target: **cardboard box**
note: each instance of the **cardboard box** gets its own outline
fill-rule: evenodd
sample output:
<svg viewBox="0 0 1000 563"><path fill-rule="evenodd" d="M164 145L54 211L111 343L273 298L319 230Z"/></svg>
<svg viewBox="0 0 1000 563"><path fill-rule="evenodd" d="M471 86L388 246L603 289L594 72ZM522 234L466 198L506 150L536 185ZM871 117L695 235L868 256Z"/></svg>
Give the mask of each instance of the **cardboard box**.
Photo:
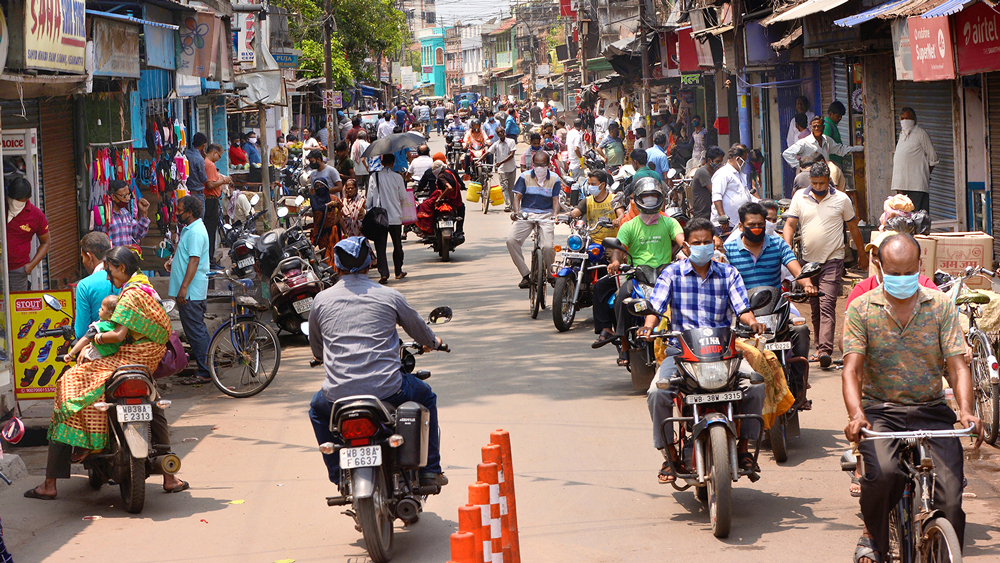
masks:
<svg viewBox="0 0 1000 563"><path fill-rule="evenodd" d="M933 271L940 270L953 275L961 275L968 266L978 266L992 269L993 257L993 237L982 232L964 232L962 233L936 233L929 236L936 241L935 250L935 267ZM981 277L974 277L966 281L969 288L983 289L990 289L991 285L989 281Z"/></svg>
<svg viewBox="0 0 1000 563"><path fill-rule="evenodd" d="M921 248L921 269L920 273L928 278L933 279L933 275L936 267L936 256L937 240L930 236L917 235L915 236ZM876 253L873 249L869 262L869 277L876 275L877 268L871 258Z"/></svg>

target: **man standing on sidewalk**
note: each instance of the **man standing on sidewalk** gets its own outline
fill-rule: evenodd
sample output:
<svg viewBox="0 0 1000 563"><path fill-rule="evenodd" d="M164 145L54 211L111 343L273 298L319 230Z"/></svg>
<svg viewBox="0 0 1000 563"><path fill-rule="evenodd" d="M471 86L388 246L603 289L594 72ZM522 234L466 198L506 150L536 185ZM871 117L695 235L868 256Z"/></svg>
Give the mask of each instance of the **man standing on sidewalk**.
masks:
<svg viewBox="0 0 1000 563"><path fill-rule="evenodd" d="M192 137L191 146L186 150L185 154L189 163L189 171L186 183L188 192L195 197L204 205L205 199L204 191L207 178L204 156L207 144L207 138L203 133L199 132Z"/></svg>
<svg viewBox="0 0 1000 563"><path fill-rule="evenodd" d="M836 327L836 305L841 289L845 251L843 232L846 224L858 249L863 249L864 245L853 205L848 196L830 185L830 170L825 162L816 162L810 170L810 187L794 193L789 210L785 213L786 221L782 236L791 248L796 227L801 225L802 258L807 262L818 262L824 264L816 283L823 297L811 297L810 302L817 353L810 361L818 360L824 369L830 365ZM868 269L868 256L862 252L858 259L858 267L864 270Z"/></svg>
<svg viewBox="0 0 1000 563"><path fill-rule="evenodd" d="M228 176L224 176L219 173L215 164L221 158L222 150L221 145L211 143L208 147L205 162L206 177L205 188L204 222L209 238L209 252L210 266L216 269L222 269L214 262L217 236L221 225L221 215L220 198L222 194L222 187L233 182Z"/></svg>
<svg viewBox="0 0 1000 563"><path fill-rule="evenodd" d="M102 225L97 226L97 230L109 234L112 246L118 246L139 245L148 232L150 221L148 214L150 203L143 198L136 200L137 213L134 213L131 207L132 195L131 187L127 182L120 180L110 180L108 190L115 207L109 220Z"/></svg>
<svg viewBox="0 0 1000 563"><path fill-rule="evenodd" d="M202 219L203 209L201 201L193 196L186 196L178 200L176 207L176 217L183 226L176 251L173 257L166 262L165 267L170 273L168 295L176 300L185 337L191 348L191 355L196 359L198 366L196 375L181 381L186 385L207 383L211 382L207 361L207 350L209 342L209 336L205 322L209 264L209 237Z"/></svg>

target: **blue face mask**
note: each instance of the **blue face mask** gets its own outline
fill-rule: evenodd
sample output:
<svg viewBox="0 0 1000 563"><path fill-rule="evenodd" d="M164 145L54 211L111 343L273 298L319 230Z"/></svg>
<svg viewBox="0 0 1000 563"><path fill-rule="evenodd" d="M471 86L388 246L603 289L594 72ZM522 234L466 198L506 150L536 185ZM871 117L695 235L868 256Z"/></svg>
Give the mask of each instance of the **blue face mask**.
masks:
<svg viewBox="0 0 1000 563"><path fill-rule="evenodd" d="M919 289L919 273L909 275L887 275L883 274L883 287L887 293L897 299L907 299L914 295Z"/></svg>
<svg viewBox="0 0 1000 563"><path fill-rule="evenodd" d="M690 246L690 251L691 253L689 259L696 265L701 266L706 264L711 260L714 255L715 248L713 244L706 244L704 245L694 245Z"/></svg>

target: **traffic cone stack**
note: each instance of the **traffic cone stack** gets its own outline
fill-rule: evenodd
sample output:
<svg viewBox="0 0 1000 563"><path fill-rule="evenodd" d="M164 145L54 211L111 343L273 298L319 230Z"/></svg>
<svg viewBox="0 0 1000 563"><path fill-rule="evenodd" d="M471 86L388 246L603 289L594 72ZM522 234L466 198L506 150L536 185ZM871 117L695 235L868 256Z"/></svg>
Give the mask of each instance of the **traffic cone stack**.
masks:
<svg viewBox="0 0 1000 563"><path fill-rule="evenodd" d="M499 469L495 463L486 463L477 465L477 476L480 481L488 484L490 492L490 500L491 520L490 524L492 547L492 563L503 563L503 557L501 527L499 496L499 479L498 475Z"/></svg>
<svg viewBox="0 0 1000 563"><path fill-rule="evenodd" d="M490 434L491 444L500 445L502 465L506 490L510 545L513 563L520 563L520 557L518 527L516 505L516 496L512 463L512 452L509 432L499 429Z"/></svg>
<svg viewBox="0 0 1000 563"><path fill-rule="evenodd" d="M491 517L490 500L490 488L488 484L483 482L478 482L469 486L469 503L480 509L480 514L481 532L480 536L483 549L483 557L482 561L485 563L492 563Z"/></svg>
<svg viewBox="0 0 1000 563"><path fill-rule="evenodd" d="M501 532L503 563L512 563L512 553L510 541L510 535L507 498L507 490L502 463L502 457L500 445L492 444L482 448L482 456L484 464L493 463L497 465L498 469L499 499Z"/></svg>
<svg viewBox="0 0 1000 563"><path fill-rule="evenodd" d="M475 557L476 563L491 563L493 556L484 557L483 532L484 534L483 517L483 513L482 508L473 504L468 504L459 508L459 532L468 532L473 534L475 539Z"/></svg>

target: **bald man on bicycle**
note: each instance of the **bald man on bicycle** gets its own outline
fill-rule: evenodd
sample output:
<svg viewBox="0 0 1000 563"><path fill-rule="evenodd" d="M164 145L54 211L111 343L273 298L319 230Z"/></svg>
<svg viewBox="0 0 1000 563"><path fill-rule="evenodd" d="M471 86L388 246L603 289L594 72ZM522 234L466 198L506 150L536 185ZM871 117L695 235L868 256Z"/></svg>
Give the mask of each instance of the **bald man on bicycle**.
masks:
<svg viewBox="0 0 1000 563"><path fill-rule="evenodd" d="M844 432L850 441L859 441L862 428L885 432L913 430L946 430L955 428L956 416L946 402L941 379L947 377L960 410L959 419L963 428L973 426L978 436L977 449L983 440L983 423L974 413L972 377L964 358L965 346L957 309L945 294L919 285L920 247L911 234L897 234L884 239L877 253L883 284L851 302L845 321L844 348L843 394L850 421ZM865 440L858 445L864 463L860 502L865 528L856 548L854 562L881 563L889 551L889 513L903 495L907 477L899 466L898 442L894 440ZM965 514L962 509L963 463L962 446L958 438L940 438L932 441L935 472L934 508L940 510L954 528L962 544L965 528Z"/></svg>

